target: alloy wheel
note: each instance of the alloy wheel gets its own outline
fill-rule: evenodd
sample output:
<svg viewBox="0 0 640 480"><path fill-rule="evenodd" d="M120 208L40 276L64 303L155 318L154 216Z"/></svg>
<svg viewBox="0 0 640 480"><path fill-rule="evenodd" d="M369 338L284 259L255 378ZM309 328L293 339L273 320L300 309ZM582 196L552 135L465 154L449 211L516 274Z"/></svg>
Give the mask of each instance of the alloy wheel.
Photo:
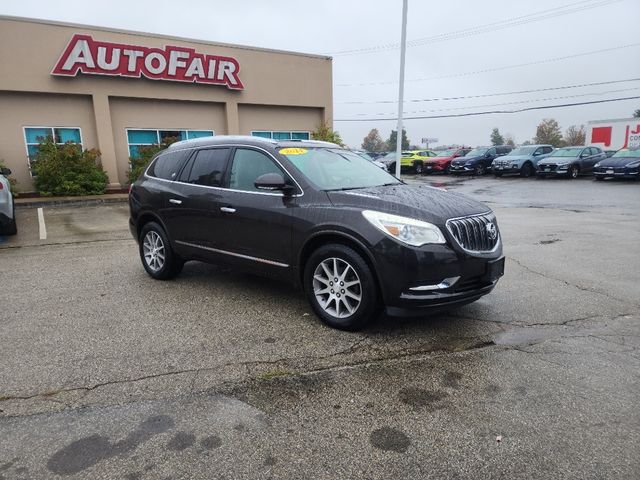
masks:
<svg viewBox="0 0 640 480"><path fill-rule="evenodd" d="M159 234L153 230L149 230L145 236L143 242L143 248L144 258L147 265L153 272L158 272L164 267L165 261L165 246Z"/></svg>
<svg viewBox="0 0 640 480"><path fill-rule="evenodd" d="M313 275L313 292L321 308L330 315L337 318L345 318L354 314L358 309L362 300L362 286L359 278L354 268L346 261L340 258L332 257L324 260L317 265Z"/></svg>

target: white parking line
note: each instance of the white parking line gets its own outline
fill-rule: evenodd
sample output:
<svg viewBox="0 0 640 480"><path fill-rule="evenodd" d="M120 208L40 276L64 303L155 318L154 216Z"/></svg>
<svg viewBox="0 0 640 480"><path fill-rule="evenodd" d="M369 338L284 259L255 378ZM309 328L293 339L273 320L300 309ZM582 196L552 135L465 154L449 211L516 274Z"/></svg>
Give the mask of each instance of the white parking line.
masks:
<svg viewBox="0 0 640 480"><path fill-rule="evenodd" d="M39 207L38 210L39 233L39 235L40 240L46 240L47 236L46 228L43 211L43 208Z"/></svg>

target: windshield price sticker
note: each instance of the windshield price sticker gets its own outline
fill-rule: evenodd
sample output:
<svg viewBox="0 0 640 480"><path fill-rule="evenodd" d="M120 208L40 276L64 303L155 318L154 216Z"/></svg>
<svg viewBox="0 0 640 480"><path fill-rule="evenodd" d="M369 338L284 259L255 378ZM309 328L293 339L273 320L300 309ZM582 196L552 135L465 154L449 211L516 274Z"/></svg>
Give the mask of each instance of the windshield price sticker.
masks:
<svg viewBox="0 0 640 480"><path fill-rule="evenodd" d="M284 148L279 151L280 154L285 155L301 155L305 154L309 151L308 150L303 148Z"/></svg>

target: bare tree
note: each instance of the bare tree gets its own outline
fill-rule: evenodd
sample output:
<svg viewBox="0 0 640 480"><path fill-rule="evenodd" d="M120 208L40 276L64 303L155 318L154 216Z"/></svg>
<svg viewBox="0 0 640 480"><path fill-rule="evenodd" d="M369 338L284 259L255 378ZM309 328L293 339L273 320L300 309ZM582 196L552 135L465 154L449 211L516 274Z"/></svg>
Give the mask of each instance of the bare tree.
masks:
<svg viewBox="0 0 640 480"><path fill-rule="evenodd" d="M378 129L374 128L365 136L362 144L362 148L367 151L371 152L375 152L384 151L386 146L379 133Z"/></svg>
<svg viewBox="0 0 640 480"><path fill-rule="evenodd" d="M565 143L570 146L581 146L585 144L586 140L586 132L583 124L579 127L572 125L566 129L565 133L564 138Z"/></svg>

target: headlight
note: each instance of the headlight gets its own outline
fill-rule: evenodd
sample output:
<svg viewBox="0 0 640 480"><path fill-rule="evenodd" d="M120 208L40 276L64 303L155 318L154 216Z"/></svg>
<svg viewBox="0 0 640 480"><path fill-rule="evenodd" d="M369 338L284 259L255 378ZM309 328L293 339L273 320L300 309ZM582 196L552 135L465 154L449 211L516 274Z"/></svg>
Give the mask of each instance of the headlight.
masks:
<svg viewBox="0 0 640 480"><path fill-rule="evenodd" d="M438 227L430 223L410 218L369 210L366 210L361 213L371 224L387 235L409 245L416 246L420 246L426 244L445 244L446 240Z"/></svg>
<svg viewBox="0 0 640 480"><path fill-rule="evenodd" d="M594 167L595 168L599 168L601 166L600 163L601 162L599 162L595 164Z"/></svg>
<svg viewBox="0 0 640 480"><path fill-rule="evenodd" d="M558 168L564 168L568 166L569 164L569 162L564 162L562 163L558 162L557 165Z"/></svg>
<svg viewBox="0 0 640 480"><path fill-rule="evenodd" d="M626 165L626 167L633 168L640 166L640 160L636 160Z"/></svg>

